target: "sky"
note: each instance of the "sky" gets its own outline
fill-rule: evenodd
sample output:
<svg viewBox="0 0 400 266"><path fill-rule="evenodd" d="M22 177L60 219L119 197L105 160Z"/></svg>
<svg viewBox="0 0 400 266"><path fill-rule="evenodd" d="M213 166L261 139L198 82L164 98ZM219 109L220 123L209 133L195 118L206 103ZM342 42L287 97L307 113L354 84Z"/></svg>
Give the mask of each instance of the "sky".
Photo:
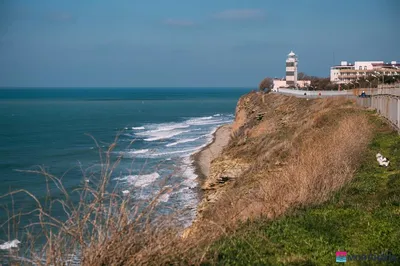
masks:
<svg viewBox="0 0 400 266"><path fill-rule="evenodd" d="M311 75L325 77L329 76L329 67L343 60L351 62L365 60L400 61L400 36L398 28L400 24L400 1L396 0L272 0L211 0L142 0L120 0L116 1L94 0L0 0L0 87L256 87L264 77L283 77L285 73L285 61L288 53L292 50L299 56L299 71Z"/></svg>

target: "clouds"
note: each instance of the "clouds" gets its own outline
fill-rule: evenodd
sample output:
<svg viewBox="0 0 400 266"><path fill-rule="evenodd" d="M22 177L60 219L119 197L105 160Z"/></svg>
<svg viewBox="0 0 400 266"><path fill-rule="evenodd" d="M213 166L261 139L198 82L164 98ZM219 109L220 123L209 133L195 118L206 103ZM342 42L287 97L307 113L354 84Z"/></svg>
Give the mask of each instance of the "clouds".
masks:
<svg viewBox="0 0 400 266"><path fill-rule="evenodd" d="M261 9L228 9L221 12L215 14L212 16L216 19L227 20L244 20L259 19L264 17L265 15L263 10Z"/></svg>

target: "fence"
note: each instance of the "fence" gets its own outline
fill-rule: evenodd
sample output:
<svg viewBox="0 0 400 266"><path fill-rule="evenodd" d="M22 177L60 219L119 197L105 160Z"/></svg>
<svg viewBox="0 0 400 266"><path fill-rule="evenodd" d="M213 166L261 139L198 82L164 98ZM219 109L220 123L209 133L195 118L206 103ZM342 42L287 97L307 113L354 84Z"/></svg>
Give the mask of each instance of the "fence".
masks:
<svg viewBox="0 0 400 266"><path fill-rule="evenodd" d="M376 109L379 114L388 120L393 127L400 133L400 87L381 87L374 89L364 89L367 95L371 96L366 98L357 97L356 103L364 107ZM354 91L354 95L360 95L358 91Z"/></svg>
<svg viewBox="0 0 400 266"><path fill-rule="evenodd" d="M299 96L314 97L323 97L342 96L351 95L351 92L347 91L324 91L326 90L311 91L294 89L280 88L275 91L272 92L274 92L287 95L291 95L299 97Z"/></svg>
<svg viewBox="0 0 400 266"><path fill-rule="evenodd" d="M393 85L381 85L376 88L359 88L350 90L338 91L310 91L287 89L281 88L273 92L288 95L292 95L298 97L304 97L311 98L343 96L353 99L355 98L357 103L358 104L364 107L376 109L379 114L388 120L393 127L400 133L400 84L395 84ZM363 91L364 93L371 97L359 97Z"/></svg>

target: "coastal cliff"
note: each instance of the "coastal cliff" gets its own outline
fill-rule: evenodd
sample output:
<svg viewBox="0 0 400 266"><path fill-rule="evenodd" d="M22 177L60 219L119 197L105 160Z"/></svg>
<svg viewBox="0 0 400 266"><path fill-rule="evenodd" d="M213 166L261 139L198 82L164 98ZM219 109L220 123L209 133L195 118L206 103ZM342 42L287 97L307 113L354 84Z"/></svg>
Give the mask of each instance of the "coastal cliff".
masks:
<svg viewBox="0 0 400 266"><path fill-rule="evenodd" d="M202 191L196 219L193 224L182 233L182 228L174 225L174 216L166 216L159 220L150 220L152 207L138 215L145 219L144 223L137 219L132 222L125 200L117 211L122 216L98 215L99 219L108 218L107 222L110 226L103 232L103 226L94 227L92 242L83 250L82 265L333 265L336 251L345 250L351 254L388 254L387 258L393 259L392 254L400 254L400 169L400 137L376 113L358 107L354 101L344 98L309 99L257 92L251 92L241 97L238 102L233 123L218 128L214 134L214 141L194 156ZM57 238L55 249L46 249L47 254L53 254L47 264L57 264L65 254L56 252L68 250L68 246L63 245L65 238L61 233ZM391 159L388 167L380 167L376 159L377 152ZM67 234L81 231L81 222L77 226L68 228ZM100 205L96 202L92 206Z"/></svg>
<svg viewBox="0 0 400 266"><path fill-rule="evenodd" d="M201 183L203 197L198 209L197 219L185 235L198 231L208 231L215 226L227 229L235 228L238 221L252 220L264 215L270 219L280 216L293 207L320 203L326 200L331 193L350 180L359 163L360 157L371 137L371 127L365 114L350 101L343 98L309 99L257 92L252 92L239 98L229 141L219 155L212 159L207 173Z"/></svg>

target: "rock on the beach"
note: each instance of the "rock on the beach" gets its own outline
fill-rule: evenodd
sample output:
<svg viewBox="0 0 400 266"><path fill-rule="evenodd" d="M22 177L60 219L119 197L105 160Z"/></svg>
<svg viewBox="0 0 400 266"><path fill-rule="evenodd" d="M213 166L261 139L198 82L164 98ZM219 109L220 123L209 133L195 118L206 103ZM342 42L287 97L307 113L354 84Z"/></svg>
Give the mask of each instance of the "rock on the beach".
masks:
<svg viewBox="0 0 400 266"><path fill-rule="evenodd" d="M378 162L380 166L383 166L388 167L388 166L390 162L387 158L383 157L383 155L379 153L376 156Z"/></svg>

